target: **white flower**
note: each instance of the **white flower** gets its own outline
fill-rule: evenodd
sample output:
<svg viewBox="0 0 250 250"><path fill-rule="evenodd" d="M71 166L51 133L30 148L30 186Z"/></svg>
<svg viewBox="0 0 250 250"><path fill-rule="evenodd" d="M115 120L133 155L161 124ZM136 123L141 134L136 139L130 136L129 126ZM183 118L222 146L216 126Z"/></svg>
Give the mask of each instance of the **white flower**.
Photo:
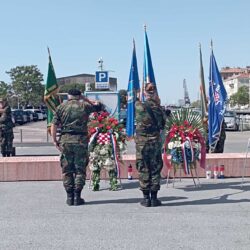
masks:
<svg viewBox="0 0 250 250"><path fill-rule="evenodd" d="M169 149L173 149L174 147L174 142L170 142L169 141L168 146Z"/></svg>
<svg viewBox="0 0 250 250"><path fill-rule="evenodd" d="M181 141L177 140L179 141L175 141L174 146L174 147L178 147L176 148L181 147Z"/></svg>

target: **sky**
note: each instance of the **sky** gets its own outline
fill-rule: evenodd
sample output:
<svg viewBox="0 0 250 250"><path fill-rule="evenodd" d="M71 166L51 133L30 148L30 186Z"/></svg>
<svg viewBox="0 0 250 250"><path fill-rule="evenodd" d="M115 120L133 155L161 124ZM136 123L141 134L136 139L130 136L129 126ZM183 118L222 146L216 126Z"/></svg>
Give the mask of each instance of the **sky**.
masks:
<svg viewBox="0 0 250 250"><path fill-rule="evenodd" d="M114 0L0 0L1 13L0 18L0 80L10 83L10 79L6 71L17 66L26 65L37 65L46 80L48 67L48 60L47 45L50 49L53 63L57 77L86 73L93 74L98 70L98 58L103 57L105 71L110 69L110 76L118 78L118 89L127 89L132 54L133 38L135 39L139 74L141 82L143 73L144 33L144 24L146 24L156 82L162 104L176 104L178 100L184 98L183 79L185 78L190 99L195 102L199 96L200 73L199 56L199 43L201 43L206 87L208 93L208 79L210 51L210 41L213 40L213 50L219 68L227 66L234 67L244 67L250 64L250 0L244 0Z"/></svg>

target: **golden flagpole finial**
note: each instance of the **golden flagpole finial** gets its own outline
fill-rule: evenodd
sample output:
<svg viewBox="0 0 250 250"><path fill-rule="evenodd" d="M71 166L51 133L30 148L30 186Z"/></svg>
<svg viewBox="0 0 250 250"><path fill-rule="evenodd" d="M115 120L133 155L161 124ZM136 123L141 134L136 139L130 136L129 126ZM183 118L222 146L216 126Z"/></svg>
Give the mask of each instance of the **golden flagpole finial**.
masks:
<svg viewBox="0 0 250 250"><path fill-rule="evenodd" d="M213 42L211 38L211 42L210 45L212 51L213 49Z"/></svg>
<svg viewBox="0 0 250 250"><path fill-rule="evenodd" d="M146 33L146 28L147 28L146 24L144 24L144 30Z"/></svg>

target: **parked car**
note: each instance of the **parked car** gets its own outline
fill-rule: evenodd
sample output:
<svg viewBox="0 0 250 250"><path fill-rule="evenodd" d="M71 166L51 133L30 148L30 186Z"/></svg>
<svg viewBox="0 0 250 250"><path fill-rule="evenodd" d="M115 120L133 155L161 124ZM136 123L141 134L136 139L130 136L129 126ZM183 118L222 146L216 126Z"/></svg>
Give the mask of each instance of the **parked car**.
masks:
<svg viewBox="0 0 250 250"><path fill-rule="evenodd" d="M40 121L44 120L44 117L41 111L42 110L36 109L31 110L38 115L38 121Z"/></svg>
<svg viewBox="0 0 250 250"><path fill-rule="evenodd" d="M41 110L41 111L43 115L43 120L46 120L47 118L47 114L45 110Z"/></svg>
<svg viewBox="0 0 250 250"><path fill-rule="evenodd" d="M24 112L27 116L27 122L29 122L33 121L33 115L31 111L29 110L24 110Z"/></svg>
<svg viewBox="0 0 250 250"><path fill-rule="evenodd" d="M17 110L12 110L12 113L14 117L15 121L15 123L17 123L21 125L25 123L27 123L27 115L24 111L20 109L15 109Z"/></svg>
<svg viewBox="0 0 250 250"><path fill-rule="evenodd" d="M224 119L226 127L225 129L227 130L231 130L238 131L239 129L239 118L236 113L237 112L231 111L226 111L224 115Z"/></svg>
<svg viewBox="0 0 250 250"><path fill-rule="evenodd" d="M33 117L33 121L36 121L34 122L38 121L38 114L32 111L29 112L32 112Z"/></svg>

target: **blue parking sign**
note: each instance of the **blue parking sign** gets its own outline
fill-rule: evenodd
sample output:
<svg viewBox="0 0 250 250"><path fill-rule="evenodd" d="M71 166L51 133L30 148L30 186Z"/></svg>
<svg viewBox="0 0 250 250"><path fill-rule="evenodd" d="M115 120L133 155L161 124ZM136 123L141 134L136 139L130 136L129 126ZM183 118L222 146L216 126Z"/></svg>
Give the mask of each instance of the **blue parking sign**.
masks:
<svg viewBox="0 0 250 250"><path fill-rule="evenodd" d="M108 71L97 71L96 74L96 82L109 82L108 79Z"/></svg>
<svg viewBox="0 0 250 250"><path fill-rule="evenodd" d="M109 80L108 71L97 71L95 75L95 88L98 89L109 89Z"/></svg>

